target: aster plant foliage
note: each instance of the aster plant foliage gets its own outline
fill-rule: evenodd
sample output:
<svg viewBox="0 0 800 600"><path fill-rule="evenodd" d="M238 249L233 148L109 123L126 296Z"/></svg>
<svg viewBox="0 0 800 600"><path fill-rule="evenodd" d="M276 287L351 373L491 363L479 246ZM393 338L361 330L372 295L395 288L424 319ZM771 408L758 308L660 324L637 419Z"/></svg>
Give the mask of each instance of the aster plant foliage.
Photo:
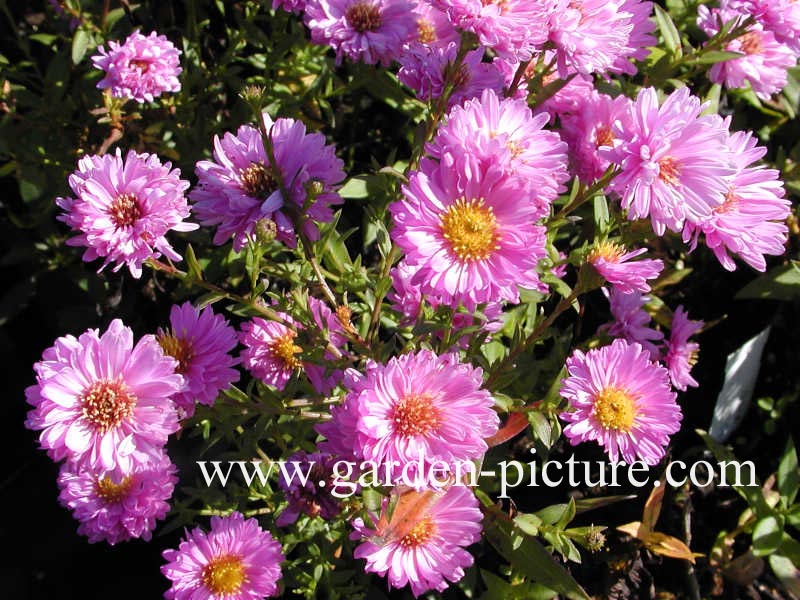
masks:
<svg viewBox="0 0 800 600"><path fill-rule="evenodd" d="M64 271L97 307L88 324L68 323L33 366L25 425L60 469L58 498L89 542L115 544L138 538L159 545L155 532L183 536L162 553L165 599L364 598L373 593L481 598L613 596L616 583L583 574L574 565L606 563L605 531L623 524L608 511L589 521L581 513L622 501L621 493L554 487L542 500L530 485L508 491L495 475L517 460L526 482L549 457L563 462L571 454L611 464L641 462L660 474L688 435L686 398L704 381L696 371L708 325L724 313L695 310L687 289L695 266L727 276L793 266L785 255L797 230L791 194L800 189L799 150L777 147L799 106L800 4L787 0L738 0L664 7L646 0L292 0L190 3L170 13L154 3L52 1L24 42L27 59L4 75L0 151L18 180L21 203L9 203L9 218L43 237L31 250L32 286L46 273ZM609 537L632 562L657 554L693 563L697 555L679 538L663 545ZM758 518L793 522L761 506ZM44 51L50 68L25 67ZM736 530L757 544L752 521ZM777 553L799 561L794 544ZM239 461L221 482L225 461Z"/></svg>

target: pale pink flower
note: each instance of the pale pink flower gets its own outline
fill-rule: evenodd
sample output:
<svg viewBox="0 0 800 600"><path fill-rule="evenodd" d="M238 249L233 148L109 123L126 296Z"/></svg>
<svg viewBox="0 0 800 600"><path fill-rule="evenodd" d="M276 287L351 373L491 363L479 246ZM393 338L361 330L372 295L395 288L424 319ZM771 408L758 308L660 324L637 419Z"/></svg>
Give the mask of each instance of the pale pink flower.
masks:
<svg viewBox="0 0 800 600"><path fill-rule="evenodd" d="M648 280L656 278L663 269L663 262L659 259L646 259L635 261L631 261L648 250L644 248L628 252L620 244L607 240L605 240L596 244L588 254L587 260L606 281L624 293L630 293L635 291L644 292L650 291Z"/></svg>
<svg viewBox="0 0 800 600"><path fill-rule="evenodd" d="M699 345L695 342L689 342L689 338L697 333L704 325L703 321L690 320L683 306L679 306L674 313L671 328L670 338L667 345L664 361L667 367L672 384L677 390L686 391L688 386L697 387L698 383L691 375L691 370L697 360Z"/></svg>

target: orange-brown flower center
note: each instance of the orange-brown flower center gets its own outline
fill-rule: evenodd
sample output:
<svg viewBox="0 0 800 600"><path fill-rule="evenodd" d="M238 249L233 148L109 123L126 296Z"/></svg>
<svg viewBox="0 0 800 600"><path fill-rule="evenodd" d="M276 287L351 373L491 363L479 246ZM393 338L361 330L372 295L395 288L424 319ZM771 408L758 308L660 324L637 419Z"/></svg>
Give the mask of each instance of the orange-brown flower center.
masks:
<svg viewBox="0 0 800 600"><path fill-rule="evenodd" d="M178 366L175 371L180 374L186 374L194 354L192 345L189 340L176 337L173 333L163 333L158 336L157 340L165 354L166 354L178 361Z"/></svg>
<svg viewBox="0 0 800 600"><path fill-rule="evenodd" d="M259 199L264 199L278 189L277 181L268 167L262 163L258 162L253 162L245 169L240 170L240 184L245 193L249 196Z"/></svg>
<svg viewBox="0 0 800 600"><path fill-rule="evenodd" d="M100 380L85 390L80 399L83 417L91 423L97 431L103 433L117 426L127 417L131 415L136 404L136 399L121 380L116 381Z"/></svg>
<svg viewBox="0 0 800 600"><path fill-rule="evenodd" d="M417 22L419 41L423 43L430 44L437 41L436 30L433 24L429 21L420 17Z"/></svg>
<svg viewBox="0 0 800 600"><path fill-rule="evenodd" d="M724 202L720 205L713 208L712 211L716 214L725 214L730 212L736 208L739 202L739 200L735 193L734 188L730 188L726 193L724 198Z"/></svg>
<svg viewBox="0 0 800 600"><path fill-rule="evenodd" d="M358 33L373 32L379 29L382 23L380 11L378 7L367 0L359 0L348 7L345 13L346 20Z"/></svg>
<svg viewBox="0 0 800 600"><path fill-rule="evenodd" d="M671 157L664 157L658 162L659 168L659 178L667 184L673 185L678 184L680 172L680 165Z"/></svg>
<svg viewBox="0 0 800 600"><path fill-rule="evenodd" d="M596 147L607 146L612 146L615 138L613 134L612 129L609 125L603 124L598 127L595 131L595 143Z"/></svg>
<svg viewBox="0 0 800 600"><path fill-rule="evenodd" d="M141 217L141 209L137 198L134 194L124 193L115 198L109 206L108 211L109 217L116 228L131 226Z"/></svg>
<svg viewBox="0 0 800 600"><path fill-rule="evenodd" d="M95 486L95 491L98 497L109 504L119 503L129 494L134 479L130 476L125 476L120 483L114 483L109 477L105 477L96 481Z"/></svg>
<svg viewBox="0 0 800 600"><path fill-rule="evenodd" d="M419 435L425 435L439 427L440 423L439 411L432 403L430 397L424 394L411 394L401 399L394 408L392 415L393 428L395 433L407 437Z"/></svg>
<svg viewBox="0 0 800 600"><path fill-rule="evenodd" d="M129 61L129 65L133 67L138 68L141 72L143 74L148 72L150 66L150 62L146 60L142 59L133 59Z"/></svg>
<svg viewBox="0 0 800 600"><path fill-rule="evenodd" d="M761 52L762 50L761 36L755 32L747 32L738 38L741 51L748 55L757 54Z"/></svg>
<svg viewBox="0 0 800 600"><path fill-rule="evenodd" d="M217 596L221 596L238 592L243 584L247 581L246 571L243 563L240 557L236 555L231 554L221 556L211 560L202 572L201 579L206 588Z"/></svg>
<svg viewBox="0 0 800 600"><path fill-rule="evenodd" d="M425 544L435 534L436 528L434 523L430 517L427 516L422 519L404 536L399 541L400 545L407 548L413 548Z"/></svg>
<svg viewBox="0 0 800 600"><path fill-rule="evenodd" d="M440 224L443 236L449 243L454 254L463 261L469 261L485 259L494 251L498 249L500 236L498 229L497 221L492 208L485 206L483 199L468 200L460 198L448 208L441 218Z"/></svg>

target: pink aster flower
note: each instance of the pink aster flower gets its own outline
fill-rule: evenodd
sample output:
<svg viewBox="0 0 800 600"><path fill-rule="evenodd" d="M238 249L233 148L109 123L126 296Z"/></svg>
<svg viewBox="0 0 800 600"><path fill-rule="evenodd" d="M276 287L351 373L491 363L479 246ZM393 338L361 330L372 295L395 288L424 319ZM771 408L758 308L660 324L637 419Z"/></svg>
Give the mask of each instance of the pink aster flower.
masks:
<svg viewBox="0 0 800 600"><path fill-rule="evenodd" d="M597 92L592 89L590 93L584 95L570 113L561 115L561 135L569 147L571 163L581 181L587 184L591 184L602 176L611 164L606 154L600 152L600 148L612 149L615 143L614 125L619 122L625 129L630 119L631 100L622 94L614 98Z"/></svg>
<svg viewBox="0 0 800 600"><path fill-rule="evenodd" d="M69 459L78 466L98 470L120 469L129 473L136 463L146 462L151 455L163 447L169 435L178 429L177 411L170 397L183 389L183 377L174 372L178 362L163 353L153 335L144 336L134 347L132 331L116 318L101 336L97 330L89 330L76 339L72 335L59 338L53 347L44 352L42 361L34 365L38 383L26 389L27 401L34 407L28 414L25 427L41 431L40 444L54 460Z"/></svg>
<svg viewBox="0 0 800 600"><path fill-rule="evenodd" d="M631 262L632 259L646 252L644 248L628 252L620 245L614 242L605 240L595 245L589 253L587 260L604 279L624 293L630 293L635 291L646 292L650 291L650 287L647 281L656 278L663 269L663 262L659 259L647 259Z"/></svg>
<svg viewBox="0 0 800 600"><path fill-rule="evenodd" d="M237 334L224 317L215 314L210 306L199 310L187 302L180 306L174 305L170 312L170 322L171 328L165 331L159 330L157 338L164 352L178 361L177 372L183 375L186 386L185 390L172 397L177 406L182 419L193 416L196 401L209 406L213 404L219 392L227 388L240 377L234 367L239 361L229 354L237 346Z"/></svg>
<svg viewBox="0 0 800 600"><path fill-rule="evenodd" d="M696 246L700 234L704 235L706 243L726 270L735 270L736 265L729 252L738 256L753 268L762 271L766 270L765 255L780 255L784 253L789 231L785 222L790 213L790 203L785 197L785 191L778 171L761 165L751 166L766 154L766 148L757 146L757 140L748 132L736 132L730 135L728 142L737 171L729 185L723 204L713 210L711 215L698 223L687 223L683 235L685 241L692 240L692 249Z"/></svg>
<svg viewBox="0 0 800 600"><path fill-rule="evenodd" d="M179 169L171 170L171 163L162 164L157 156L129 151L124 160L118 148L115 155L87 156L78 161L78 169L69 176L69 183L76 198L56 198L56 204L66 212L56 217L80 234L66 241L68 245L87 247L82 259L88 262L102 257L104 261L100 270L115 261L115 273L125 264L135 278L140 278L144 261L164 255L175 261L181 260L164 235L170 231L189 231L197 229L198 225L182 221L189 216L189 209L184 193L190 183L181 179Z"/></svg>
<svg viewBox="0 0 800 600"><path fill-rule="evenodd" d="M305 9L305 23L311 33L312 42L323 45L330 45L336 52L336 60L339 65L345 56L355 62L370 64L380 63L384 66L388 66L400 56L404 44L417 36L417 25L413 4L407 0L308 0Z"/></svg>
<svg viewBox="0 0 800 600"><path fill-rule="evenodd" d="M550 12L549 31L549 41L555 45L559 71L565 77L571 68L582 74L601 73L609 72L619 60L627 58L633 51L628 45L633 29L633 14L624 10L625 0L557 0Z"/></svg>
<svg viewBox="0 0 800 600"><path fill-rule="evenodd" d="M661 352L654 342L661 343L664 337L663 333L650 327L651 317L642 307L651 299L638 292L623 293L616 287L602 289L609 301L610 309L615 321L609 325L602 326L601 331L607 331L608 335L624 339L629 342L640 344L650 355L650 359L654 362L660 360Z"/></svg>
<svg viewBox="0 0 800 600"><path fill-rule="evenodd" d="M783 89L787 82L787 70L797 65L797 57L791 49L776 40L774 34L758 23L751 24L745 33L727 44L726 51L743 53L743 56L715 63L710 70L708 76L712 82L723 84L728 88L745 88L749 85L760 99L767 100L774 94ZM746 16L735 12L717 9L709 10L707 6L701 5L698 9L698 24L708 36L712 36L719 32L719 22L743 21Z"/></svg>
<svg viewBox="0 0 800 600"><path fill-rule="evenodd" d="M385 365L369 362L363 375L352 369L346 371L344 384L348 391L345 403L350 408L334 413L334 427L338 426L337 419L349 414L357 416L356 433L350 442L357 456L377 464L385 464L390 473L396 476L407 463L455 467L456 463L481 457L488 448L484 439L494 434L499 424L492 396L482 388L482 371L467 364L460 363L455 355L438 356L426 349L413 354L407 354L393 358Z"/></svg>
<svg viewBox="0 0 800 600"><path fill-rule="evenodd" d="M689 342L689 338L698 332L703 326L703 321L696 321L688 319L688 315L683 306L679 306L674 313L671 328L671 332L664 360L667 367L672 384L677 390L686 391L688 386L697 387L698 383L691 375L691 370L696 362L700 344Z"/></svg>
<svg viewBox="0 0 800 600"><path fill-rule="evenodd" d="M800 52L800 5L794 0L721 0L721 10L728 12L737 12L743 15L752 15L763 28L773 33L777 41L788 46L795 52Z"/></svg>
<svg viewBox="0 0 800 600"><path fill-rule="evenodd" d="M284 559L280 545L269 532L262 529L255 518L246 519L237 511L226 517L211 517L211 531L207 533L196 527L180 544L178 550L169 549L163 552L163 557L168 563L161 567L162 574L173 583L164 596L168 600L256 600L277 595L278 589L277 583L281 576L280 564Z"/></svg>
<svg viewBox="0 0 800 600"><path fill-rule="evenodd" d="M401 66L398 72L398 79L414 91L419 99L427 102L441 97L445 88L445 69L456 60L459 44L453 43L446 45L428 45L415 42L408 45L399 60ZM495 64L481 62L485 50L477 49L467 53L459 69L454 86L448 99L448 106L454 106L478 95L484 90L490 89L500 93L503 87L503 76Z"/></svg>
<svg viewBox="0 0 800 600"><path fill-rule="evenodd" d="M307 220L302 231L312 240L318 239L319 233L312 221L329 222L334 218L331 206L342 202L335 186L345 178L342 161L335 156L335 147L327 145L324 135L317 133L308 134L303 123L293 119L281 118L273 122L266 112L262 116L266 130L271 134L275 162L289 198L283 199L276 174L272 170L259 129L248 126L241 126L235 136L231 133L214 139L214 161L199 161L196 166L199 186L191 192L190 197L194 202L193 211L203 226L219 226L213 240L215 244L223 244L233 236L233 248L239 252L253 235L258 221L266 218L275 222L277 229L277 238L292 248L297 244L294 226L287 212L280 209L291 201L297 210L306 209ZM311 187L318 186L310 206L306 207Z"/></svg>
<svg viewBox="0 0 800 600"><path fill-rule="evenodd" d="M96 471L79 468L68 462L62 466L58 479L60 491L59 499L62 505L71 510L75 519L79 520L78 534L88 536L90 543L105 541L112 545L134 538L141 538L146 541L150 540L157 520L163 520L170 508L168 503L178 479L176 475L177 470L163 451L153 453L150 461L134 465L131 472L111 471Z"/></svg>
<svg viewBox="0 0 800 600"><path fill-rule="evenodd" d="M485 90L479 98L469 100L462 106L456 106L449 112L446 123L440 127L434 140L425 147L431 156L442 160L444 153L464 153L483 162L487 168L491 165L502 166L509 175L518 177L527 184L529 191L524 198L538 205L539 212L535 215L535 219L548 214L552 201L565 190L564 184L569 177L567 166L566 146L557 133L542 129L548 120L547 115L533 116L525 99L502 99L494 90Z"/></svg>
<svg viewBox="0 0 800 600"><path fill-rule="evenodd" d="M628 75L635 75L637 71L636 67L632 64L631 59L642 61L650 54L649 48L657 45L657 38L653 34L655 30L655 20L651 18L653 14L653 3L646 0L625 0L621 7L621 11L631 14L632 29L627 44L627 51L618 57L610 69L611 73L624 73Z"/></svg>
<svg viewBox="0 0 800 600"><path fill-rule="evenodd" d="M434 0L434 5L444 11L457 29L471 32L477 35L481 45L492 49L500 56L521 61L528 60L538 51L547 40L547 14L550 7L548 3L537 0L504 0L500 1L468 0Z"/></svg>
<svg viewBox="0 0 800 600"><path fill-rule="evenodd" d="M164 36L152 32L147 37L135 30L122 45L115 41L109 41L107 51L103 46L98 49L98 54L92 57L94 66L104 71L106 76L96 85L100 89L109 89L113 97L132 99L140 103L151 102L164 92L177 92L182 88L178 76L183 72L179 64L180 51Z"/></svg>
<svg viewBox="0 0 800 600"><path fill-rule="evenodd" d="M451 43L460 44L460 36L458 32L450 21L445 13L437 8L428 0L419 0L414 9L417 25L417 41L428 46L437 46L446 47Z"/></svg>
<svg viewBox="0 0 800 600"><path fill-rule="evenodd" d="M273 0L272 5L273 10L279 9L296 14L302 13L305 8L307 0Z"/></svg>
<svg viewBox="0 0 800 600"><path fill-rule="evenodd" d="M308 454L304 450L294 454L287 460L289 472L295 475L288 482L282 471L277 483L284 493L288 504L275 521L278 527L293 524L302 513L312 517L319 516L326 521L341 513L339 502L333 494L336 490L334 464L337 459L331 455L317 452ZM298 474L303 473L303 480ZM296 469L291 471L296 464Z"/></svg>
<svg viewBox="0 0 800 600"><path fill-rule="evenodd" d="M484 162L463 152L459 155L444 154L439 162L424 158L420 171L411 173L408 184L403 187L404 198L388 207L394 219L393 239L406 253L406 261L419 270L412 284L420 285L423 294L447 298L455 308L460 304L472 311L477 305L505 300L516 303L519 297L518 286L533 289L544 289L536 271L539 260L545 256L545 228L533 224L542 214L541 203L532 200L533 194L521 178L508 176L503 165Z"/></svg>
<svg viewBox="0 0 800 600"><path fill-rule="evenodd" d="M241 353L241 361L251 374L266 384L274 386L278 391L282 391L293 374L302 368L302 363L296 355L302 352L302 348L295 343L297 331L282 323L256 317L241 326L240 341L245 348ZM296 322L288 315L279 311L278 315L288 323L296 327Z"/></svg>
<svg viewBox="0 0 800 600"><path fill-rule="evenodd" d="M385 512L375 529L367 527L361 519L356 519L353 524L356 531L351 537L365 539L354 551L354 557L366 559L366 570L386 577L390 587L399 588L409 585L415 598L429 590L445 591L450 582L458 582L464 575L464 569L472 565L474 558L464 549L480 539L482 516L477 500L471 490L466 486L454 485L444 492L406 492L401 498L392 520L388 522ZM403 502L413 506L404 511Z"/></svg>
<svg viewBox="0 0 800 600"><path fill-rule="evenodd" d="M569 410L559 416L569 424L563 430L572 445L593 440L602 445L613 463L620 457L629 465L638 458L650 465L656 465L664 455L670 435L678 431L682 417L680 408L676 402L676 394L671 388L667 369L649 360L649 354L638 344L632 344L617 338L608 346L591 350L586 353L576 349L567 360L568 377L562 382L561 396L569 401Z"/></svg>
<svg viewBox="0 0 800 600"><path fill-rule="evenodd" d="M727 145L728 131L716 115L699 116L703 108L699 99L690 95L687 87L672 92L659 107L658 94L654 88L642 88L632 105L630 121L616 123L612 133L618 141L613 149L607 150L607 159L621 167L621 172L611 181L610 188L621 196L623 208L628 211L628 219L650 218L655 232L661 236L667 228L677 232L681 230L685 220L696 222L710 215L714 207L721 205L735 169Z"/></svg>

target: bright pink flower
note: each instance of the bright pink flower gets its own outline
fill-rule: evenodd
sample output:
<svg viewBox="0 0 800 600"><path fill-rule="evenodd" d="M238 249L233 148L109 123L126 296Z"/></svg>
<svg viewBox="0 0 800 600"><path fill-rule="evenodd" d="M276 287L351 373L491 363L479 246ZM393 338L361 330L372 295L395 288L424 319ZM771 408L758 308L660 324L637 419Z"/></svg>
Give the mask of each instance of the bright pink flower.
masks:
<svg viewBox="0 0 800 600"><path fill-rule="evenodd" d="M240 342L245 348L241 353L242 364L249 370L252 375L266 384L274 386L278 391L282 391L293 374L302 368L302 362L296 355L302 352L302 348L295 343L297 331L280 322L270 321L257 317L241 325ZM289 315L280 312L276 314L289 324L297 327L296 322Z"/></svg>
<svg viewBox="0 0 800 600"><path fill-rule="evenodd" d="M581 181L587 184L591 184L602 176L611 164L607 156L599 151L600 147L613 148L615 143L614 124L618 122L623 124L623 129L630 118L631 100L623 95L613 98L592 90L578 101L576 107L570 113L561 115L561 134L569 148L572 165Z"/></svg>
<svg viewBox="0 0 800 600"><path fill-rule="evenodd" d="M569 410L559 416L569 424L563 430L572 445L587 441L596 441L604 448L612 462L617 462L620 456L629 465L638 458L650 465L655 465L662 459L671 434L679 430L682 415L671 387L667 369L650 361L648 353L638 344L632 344L617 338L608 346L591 350L586 353L576 349L567 360L568 377L562 382L561 396L569 401Z"/></svg>
<svg viewBox="0 0 800 600"><path fill-rule="evenodd" d="M221 315L216 315L209 305L201 311L187 302L180 306L174 305L170 312L170 329L165 331L159 330L157 338L164 352L179 362L176 371L185 378L186 389L172 397L178 408L181 418L191 417L195 409L195 401L208 406L212 405L220 391L226 389L239 378L239 374L233 367L239 362L230 353L237 345L237 333Z"/></svg>
<svg viewBox="0 0 800 600"><path fill-rule="evenodd" d="M554 44L558 62L559 73L564 77L573 69L579 73L585 74L598 73L603 74L609 72L620 59L625 59L635 51L628 46L633 30L633 14L624 10L625 0L556 0L549 12L549 41Z"/></svg>
<svg viewBox="0 0 800 600"><path fill-rule="evenodd" d="M276 595L278 591L277 583L281 576L280 564L284 559L280 545L269 532L262 529L255 518L246 519L237 511L226 517L211 517L211 531L206 533L198 527L186 535L186 540L180 543L178 550L169 549L163 552L163 557L169 563L161 567L162 574L173 583L164 596L168 600L258 600Z"/></svg>
<svg viewBox="0 0 800 600"><path fill-rule="evenodd" d="M655 232L661 236L667 228L677 232L681 230L685 220L697 222L712 214L713 208L722 204L734 170L731 154L727 146L728 131L716 115L701 116L702 103L685 87L672 92L659 107L658 94L654 88L642 88L632 105L630 119L615 124L613 134L617 141L614 148L607 151L606 157L612 162L621 166L621 172L611 181L610 189L620 195L629 219L650 217Z"/></svg>
<svg viewBox="0 0 800 600"><path fill-rule="evenodd" d="M657 38L652 34L655 30L655 21L653 17L653 3L646 0L625 0L620 8L622 12L630 13L633 26L627 45L628 51L617 58L610 71L614 73L624 73L628 75L635 75L637 71L636 67L632 64L631 59L642 61L650 54L649 48L657 45Z"/></svg>
<svg viewBox="0 0 800 600"><path fill-rule="evenodd" d="M181 179L179 169L171 170L171 163L162 164L157 156L129 151L124 160L118 148L115 155L87 156L78 161L78 169L69 176L69 183L76 198L56 198L56 204L66 212L56 217L80 234L68 240L67 245L87 247L82 259L88 262L100 258L104 259L101 270L113 262L115 273L125 264L135 278L141 277L142 265L147 259L160 257L162 253L176 262L181 260L164 235L170 231L189 231L197 229L198 225L182 221L189 216L189 209L184 193L190 183Z"/></svg>
<svg viewBox="0 0 800 600"><path fill-rule="evenodd" d="M691 375L691 369L696 362L700 344L688 341L690 337L697 333L703 326L703 321L690 320L683 306L679 306L674 313L671 328L671 332L664 361L667 367L672 384L677 390L686 391L688 386L697 387L698 383Z"/></svg>
<svg viewBox="0 0 800 600"><path fill-rule="evenodd" d="M547 16L549 4L540 0L504 0L500 1L478 0L433 0L435 6L444 11L457 29L476 33L481 45L492 49L499 55L509 59L528 60L538 51L547 40Z"/></svg>
<svg viewBox="0 0 800 600"><path fill-rule="evenodd" d="M430 0L419 0L414 9L417 25L417 41L422 44L433 47L447 47L450 43L460 44L460 35L449 20L444 12L434 6Z"/></svg>
<svg viewBox="0 0 800 600"><path fill-rule="evenodd" d="M475 159L482 161L487 169L492 165L503 167L509 175L518 177L527 184L529 191L523 201L531 201L537 205L539 210L534 219L547 215L553 200L566 189L564 185L568 178L567 167L566 145L556 133L542 129L549 118L545 115L533 116L524 99L503 99L492 90L485 90L481 96L451 110L444 125L440 127L434 140L425 148L431 156L440 159L447 153L464 153Z"/></svg>
<svg viewBox="0 0 800 600"><path fill-rule="evenodd" d="M388 66L400 56L404 44L417 37L417 24L413 4L407 0L307 0L304 20L311 33L311 39L315 44L330 45L336 52L336 61L339 65L345 56L355 62L370 64L380 63L384 66Z"/></svg>
<svg viewBox="0 0 800 600"><path fill-rule="evenodd" d="M330 454L299 451L292 455L287 461L286 467L292 479L287 478L282 470L278 480L278 485L284 492L288 505L276 519L276 525L280 527L293 524L302 513L312 517L318 516L327 521L342 512L339 502L333 494L336 490L334 464L337 459Z"/></svg>
<svg viewBox="0 0 800 600"><path fill-rule="evenodd" d="M710 216L697 223L687 223L683 233L684 241L692 240L692 249L696 246L700 234L704 235L706 244L727 270L735 270L736 265L729 252L738 256L753 268L762 271L766 270L765 255L783 255L788 236L788 229L785 222L790 213L790 202L785 197L785 191L778 171L761 165L750 166L764 156L767 148L758 146L756 138L749 132L736 132L730 135L728 142L737 171L729 185L724 203L713 210Z"/></svg>
<svg viewBox="0 0 800 600"><path fill-rule="evenodd" d="M787 82L787 70L797 65L797 57L791 49L776 40L774 34L758 23L749 26L745 33L727 44L726 51L743 53L741 57L715 63L710 70L708 76L712 82L723 84L728 88L745 88L749 85L760 99L767 100L776 93L781 91ZM719 22L743 21L746 16L735 12L717 9L709 10L707 6L701 5L698 9L698 24L708 36L712 36L719 32Z"/></svg>
<svg viewBox="0 0 800 600"><path fill-rule="evenodd" d="M306 6L307 0L273 0L272 5L273 10L279 9L296 14L302 13Z"/></svg>
<svg viewBox="0 0 800 600"><path fill-rule="evenodd" d="M650 327L651 319L650 315L642 308L651 299L638 292L626 293L621 292L616 286L611 288L603 288L603 292L609 300L610 309L615 321L609 325L602 326L600 330L606 330L608 335L624 339L629 342L640 344L650 355L651 361L655 362L661 359L661 351L653 342L661 342L664 337L663 333Z"/></svg>
<svg viewBox="0 0 800 600"><path fill-rule="evenodd" d="M777 41L788 46L795 52L800 52L800 5L794 0L721 0L721 10L729 12L737 12L746 16L752 15L763 28L773 33Z"/></svg>
<svg viewBox="0 0 800 600"><path fill-rule="evenodd" d="M629 262L634 258L646 252L644 248L628 252L619 244L606 240L597 244L589 253L587 260L604 279L624 293L630 293L635 291L644 292L650 291L650 287L647 281L656 278L663 269L663 262L659 259L647 259Z"/></svg>
<svg viewBox="0 0 800 600"><path fill-rule="evenodd" d="M122 45L115 41L110 41L108 50L101 46L98 50L98 54L91 58L95 67L104 71L106 76L96 85L100 89L109 89L114 97L132 99L140 103L151 102L164 92L177 92L182 88L178 77L182 71L179 61L181 52L164 36L152 32L147 37L135 30Z"/></svg>
<svg viewBox="0 0 800 600"><path fill-rule="evenodd" d="M163 353L153 335L144 336L134 347L132 331L116 318L101 336L97 330L89 330L76 339L72 335L59 338L52 347L44 352L42 361L33 365L37 375L37 384L26 389L27 401L34 407L28 414L25 427L41 431L40 444L54 460L68 459L80 467L96 470L120 469L129 473L137 463L145 462L165 445L168 435L178 430L177 411L170 397L183 389L183 377L174 372L178 362Z"/></svg>
<svg viewBox="0 0 800 600"><path fill-rule="evenodd" d="M304 232L312 240L318 239L319 233L312 221L330 222L333 217L331 206L343 202L336 190L336 185L344 179L343 162L335 156L335 147L327 145L324 135L317 133L308 134L303 123L293 119L281 118L273 122L266 112L262 116L266 128L271 134L275 162L290 199L283 199L276 175L273 171L259 130L249 126L241 126L235 136L231 133L214 138L214 161L199 161L196 166L199 186L191 192L190 197L194 202L193 211L203 226L219 226L213 240L215 244L223 244L233 236L235 250L240 251L254 235L257 222L262 219L271 219L277 225L277 238L291 248L296 245L295 229L290 216L281 208L290 201L296 210L304 209L312 184L321 186L321 193L316 194L306 213L309 220L305 223Z"/></svg>
<svg viewBox="0 0 800 600"><path fill-rule="evenodd" d="M366 558L366 571L377 573L387 578L390 587L401 588L408 584L415 598L429 590L445 591L450 582L458 582L464 575L464 568L471 566L474 558L464 549L478 541L482 528L482 514L478 506L478 502L471 490L467 486L454 485L445 491L439 493L425 506L417 514L407 516L412 520L388 531L368 528L361 519L356 519L353 524L356 532L352 537L366 540L354 550L354 558Z"/></svg>
<svg viewBox="0 0 800 600"><path fill-rule="evenodd" d="M544 289L536 271L539 260L545 256L545 229L532 223L543 214L541 204L531 200L532 193L521 178L508 176L504 165L482 161L463 152L456 155L445 154L440 161L423 159L420 171L412 172L408 184L403 187L404 198L388 207L394 219L393 239L406 253L406 261L418 271L412 284L421 286L422 293L449 299L455 308L460 304L472 311L477 305L505 300L516 303L519 297L518 286L533 289Z"/></svg>
<svg viewBox="0 0 800 600"><path fill-rule="evenodd" d="M79 521L78 534L87 536L90 543L105 541L112 545L134 538L141 538L146 541L150 540L157 520L164 519L170 508L168 503L178 479L176 475L177 470L163 451L154 452L150 461L135 465L131 471L97 471L78 468L68 462L62 466L57 480L60 490L59 501L73 512L73 517Z"/></svg>
<svg viewBox="0 0 800 600"><path fill-rule="evenodd" d="M398 79L413 90L419 99L427 102L440 97L445 90L445 68L455 62L459 44L453 43L446 45L428 45L415 42L408 45L400 59L401 67L398 72ZM454 106L479 95L483 90L490 89L500 93L503 87L503 76L495 64L481 62L485 50L477 49L467 53L457 75L456 83L448 100L448 106Z"/></svg>
<svg viewBox="0 0 800 600"><path fill-rule="evenodd" d="M332 413L334 418L327 429L352 426L341 422L343 417L356 417L355 434L349 442L356 455L363 459L386 465L392 475L399 475L405 465L421 463L426 466L438 461L454 469L457 463L481 457L488 450L484 439L496 433L499 423L492 396L482 388L482 371L460 362L454 354L438 356L427 349L393 358L385 365L369 362L363 375L352 369L346 372L344 385L349 390L344 403L348 407ZM317 430L324 434L325 429L321 427Z"/></svg>

